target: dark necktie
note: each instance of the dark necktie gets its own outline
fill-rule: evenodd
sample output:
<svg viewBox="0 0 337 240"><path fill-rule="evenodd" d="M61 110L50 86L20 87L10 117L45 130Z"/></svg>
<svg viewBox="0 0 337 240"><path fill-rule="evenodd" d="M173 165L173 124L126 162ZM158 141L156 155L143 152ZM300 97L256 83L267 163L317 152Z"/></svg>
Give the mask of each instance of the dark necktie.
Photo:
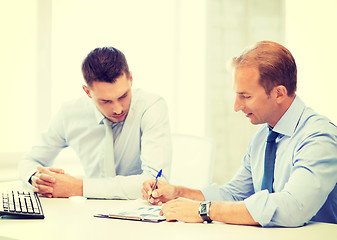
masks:
<svg viewBox="0 0 337 240"><path fill-rule="evenodd" d="M267 140L266 148L265 153L264 176L263 177L261 190L267 189L271 194L273 191L274 171L275 160L276 156L276 145L275 140L279 134L280 133L275 132L270 129L269 130L269 134Z"/></svg>

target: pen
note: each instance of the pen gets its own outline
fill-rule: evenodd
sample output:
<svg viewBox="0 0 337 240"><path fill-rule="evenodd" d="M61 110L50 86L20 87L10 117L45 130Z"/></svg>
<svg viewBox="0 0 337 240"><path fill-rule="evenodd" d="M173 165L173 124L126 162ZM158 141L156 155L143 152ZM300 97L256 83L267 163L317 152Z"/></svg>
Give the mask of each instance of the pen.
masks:
<svg viewBox="0 0 337 240"><path fill-rule="evenodd" d="M155 189L158 181L158 178L161 176L162 172L162 168L158 173L156 177L156 181L152 189L152 191L148 199L148 203L149 202L151 197L152 197L152 193Z"/></svg>

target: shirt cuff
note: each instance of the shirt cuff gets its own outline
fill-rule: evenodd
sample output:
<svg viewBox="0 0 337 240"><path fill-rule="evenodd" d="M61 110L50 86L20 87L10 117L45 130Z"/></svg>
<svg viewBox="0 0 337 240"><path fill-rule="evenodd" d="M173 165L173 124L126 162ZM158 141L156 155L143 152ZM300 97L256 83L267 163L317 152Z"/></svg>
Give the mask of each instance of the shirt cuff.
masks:
<svg viewBox="0 0 337 240"><path fill-rule="evenodd" d="M31 178L37 171L37 167L34 167L28 170L24 171L22 171L22 173L20 175L20 179L21 179L23 183L30 185L31 185L31 181L30 183Z"/></svg>
<svg viewBox="0 0 337 240"><path fill-rule="evenodd" d="M268 226L269 225L274 215L277 208L277 206L275 202L274 201L270 201L269 197L270 197L268 190L264 190L254 194L248 198L244 200L244 202L249 212L255 221L259 223L260 225L264 227Z"/></svg>

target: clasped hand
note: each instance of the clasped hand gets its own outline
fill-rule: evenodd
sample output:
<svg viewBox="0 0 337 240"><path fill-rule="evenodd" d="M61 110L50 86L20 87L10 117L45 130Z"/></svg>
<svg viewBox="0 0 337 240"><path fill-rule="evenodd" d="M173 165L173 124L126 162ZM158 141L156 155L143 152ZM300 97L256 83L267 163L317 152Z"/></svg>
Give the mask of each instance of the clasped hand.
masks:
<svg viewBox="0 0 337 240"><path fill-rule="evenodd" d="M75 178L67 174L65 174L63 169L55 168L50 168L38 166L37 171L31 178L31 183L33 187L33 191L43 195L50 198L53 197L62 197L79 196L83 196L83 180Z"/></svg>

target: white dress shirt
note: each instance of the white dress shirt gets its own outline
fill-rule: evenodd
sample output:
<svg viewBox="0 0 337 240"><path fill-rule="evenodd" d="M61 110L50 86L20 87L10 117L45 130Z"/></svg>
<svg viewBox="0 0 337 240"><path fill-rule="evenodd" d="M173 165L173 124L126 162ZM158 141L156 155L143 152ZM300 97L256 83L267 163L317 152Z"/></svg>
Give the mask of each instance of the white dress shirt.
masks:
<svg viewBox="0 0 337 240"><path fill-rule="evenodd" d="M129 113L123 122L113 124L114 146L114 157L117 176L112 178L104 178L104 165L105 127L103 123L104 116L99 112L91 99L86 96L73 101L65 103L52 121L47 132L41 135L39 142L32 149L21 161L19 165L20 176L23 181L27 182L36 171L36 165L51 166L55 158L62 149L70 147L75 151L83 166L85 176L83 180L83 196L91 198L120 198L133 199L141 197L141 188L144 181L155 177L159 170L163 168L163 177L168 179L170 174L171 158L171 140L167 105L164 99L157 95L146 92L140 89L133 89Z"/></svg>

